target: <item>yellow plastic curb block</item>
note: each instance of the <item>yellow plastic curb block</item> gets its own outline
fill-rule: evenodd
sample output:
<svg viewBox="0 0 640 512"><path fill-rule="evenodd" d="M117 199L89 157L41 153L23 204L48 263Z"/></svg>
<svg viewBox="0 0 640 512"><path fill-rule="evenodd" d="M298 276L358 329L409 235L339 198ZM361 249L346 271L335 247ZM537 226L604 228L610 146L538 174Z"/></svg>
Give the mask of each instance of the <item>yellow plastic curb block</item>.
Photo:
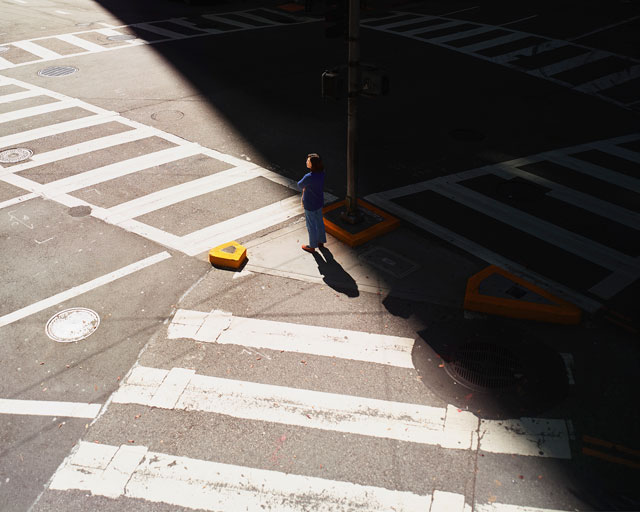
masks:
<svg viewBox="0 0 640 512"><path fill-rule="evenodd" d="M399 227L400 223L398 219L376 207L362 200L357 199L357 205L375 213L384 219L383 221L353 235L324 217L325 231L352 248L363 244L377 237L387 233ZM323 214L346 205L346 199L323 208Z"/></svg>
<svg viewBox="0 0 640 512"><path fill-rule="evenodd" d="M209 260L211 264L220 267L233 269L237 269L242 266L242 265L247 258L247 253L246 248L235 241L231 241L213 248L209 252Z"/></svg>
<svg viewBox="0 0 640 512"><path fill-rule="evenodd" d="M574 305L555 296L535 285L496 266L491 265L468 279L464 302L464 309L507 317L539 321L544 322L575 325L580 322L581 310ZM532 292L546 300L548 304L537 302L493 296L481 293L480 289L481 283L495 274L500 275L526 291Z"/></svg>

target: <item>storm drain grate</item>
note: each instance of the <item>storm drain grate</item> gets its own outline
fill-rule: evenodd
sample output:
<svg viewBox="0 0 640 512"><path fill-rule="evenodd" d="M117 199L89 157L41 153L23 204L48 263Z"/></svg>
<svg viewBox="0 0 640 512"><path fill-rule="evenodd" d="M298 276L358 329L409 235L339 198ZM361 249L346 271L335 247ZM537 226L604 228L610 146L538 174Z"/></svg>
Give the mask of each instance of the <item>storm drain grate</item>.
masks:
<svg viewBox="0 0 640 512"><path fill-rule="evenodd" d="M43 76L49 77L53 77L66 76L75 73L79 69L72 66L52 66L54 67L49 67L38 71L38 75Z"/></svg>
<svg viewBox="0 0 640 512"><path fill-rule="evenodd" d="M129 34L121 34L117 35L109 36L106 38L111 41L123 41L136 39L136 36Z"/></svg>
<svg viewBox="0 0 640 512"><path fill-rule="evenodd" d="M29 159L33 155L33 151L29 149L25 148L13 148L0 152L0 163L6 164L9 163L16 163L24 161Z"/></svg>
<svg viewBox="0 0 640 512"><path fill-rule="evenodd" d="M448 374L457 382L473 390L492 389L502 389L514 386L523 375L523 371L520 359L503 346L489 342L470 342L462 345L456 349L450 362L445 365Z"/></svg>

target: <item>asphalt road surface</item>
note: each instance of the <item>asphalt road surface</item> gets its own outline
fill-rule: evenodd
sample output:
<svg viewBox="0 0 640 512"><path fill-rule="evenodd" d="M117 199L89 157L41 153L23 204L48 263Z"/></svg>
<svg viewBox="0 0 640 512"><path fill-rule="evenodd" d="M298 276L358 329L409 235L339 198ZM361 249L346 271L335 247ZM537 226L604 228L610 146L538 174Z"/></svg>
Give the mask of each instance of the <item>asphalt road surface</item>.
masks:
<svg viewBox="0 0 640 512"><path fill-rule="evenodd" d="M297 229L303 213L295 182L303 175L306 153L320 152L327 168L326 203L345 196L346 101L320 98L321 72L346 61L345 40L325 38L321 1L308 10L283 2L155 3L2 0L0 28L0 244L3 264L0 313L0 510L317 510L546 511L638 509L638 495L633 483L638 466L636 388L640 210L637 31L639 10L634 3L373 2L362 13L362 60L387 70L392 85L389 96L360 100L358 194L404 221L400 231L353 253L361 259L378 246L452 282L437 290L413 274L426 293L419 298L372 291L350 277L329 252L325 260L350 286L338 287L304 277L308 262L287 272L227 272L210 267L207 250L232 239L248 245L262 239L283 262L301 250L272 243ZM499 322L462 313L463 283L489 264L497 265L580 307L584 321L576 326ZM467 387L452 377L444 346L490 333L504 340L522 337L521 352L543 361L536 398L505 396Z"/></svg>

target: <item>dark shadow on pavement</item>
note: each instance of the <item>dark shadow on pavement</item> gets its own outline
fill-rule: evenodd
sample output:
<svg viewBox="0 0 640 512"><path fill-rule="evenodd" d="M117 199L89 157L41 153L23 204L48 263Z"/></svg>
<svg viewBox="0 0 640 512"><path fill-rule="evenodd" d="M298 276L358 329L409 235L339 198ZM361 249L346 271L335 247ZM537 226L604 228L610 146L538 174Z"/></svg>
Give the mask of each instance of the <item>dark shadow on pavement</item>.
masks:
<svg viewBox="0 0 640 512"><path fill-rule="evenodd" d="M355 281L334 258L330 250L325 247L320 249L321 255L317 251L312 254L318 265L319 271L323 277L323 281L330 287L336 291L344 294L350 297L358 297L359 293L357 285Z"/></svg>

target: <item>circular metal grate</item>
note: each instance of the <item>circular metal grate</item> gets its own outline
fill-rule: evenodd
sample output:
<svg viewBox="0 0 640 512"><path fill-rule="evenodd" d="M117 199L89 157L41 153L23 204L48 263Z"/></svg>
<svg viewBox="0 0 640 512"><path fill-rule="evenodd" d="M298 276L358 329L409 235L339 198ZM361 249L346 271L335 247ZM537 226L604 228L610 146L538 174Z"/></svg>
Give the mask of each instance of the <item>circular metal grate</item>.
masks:
<svg viewBox="0 0 640 512"><path fill-rule="evenodd" d="M38 75L42 76L51 77L66 76L75 73L79 69L72 66L52 66L38 71Z"/></svg>
<svg viewBox="0 0 640 512"><path fill-rule="evenodd" d="M33 155L33 151L29 149L25 148L13 148L0 152L0 163L16 163L24 161L29 159Z"/></svg>
<svg viewBox="0 0 640 512"><path fill-rule="evenodd" d="M91 335L98 327L100 323L99 315L95 311L85 308L72 308L61 311L50 318L45 327L45 331L48 337L58 342L67 343L81 340Z"/></svg>
<svg viewBox="0 0 640 512"><path fill-rule="evenodd" d="M108 36L107 39L111 41L123 41L136 39L136 36L135 36L131 34L120 34L118 35Z"/></svg>
<svg viewBox="0 0 640 512"><path fill-rule="evenodd" d="M457 382L473 390L492 389L501 389L513 386L517 383L523 372L520 360L510 351L504 347L490 342L470 342L462 345L455 350L451 361L445 364L445 368L448 374Z"/></svg>

